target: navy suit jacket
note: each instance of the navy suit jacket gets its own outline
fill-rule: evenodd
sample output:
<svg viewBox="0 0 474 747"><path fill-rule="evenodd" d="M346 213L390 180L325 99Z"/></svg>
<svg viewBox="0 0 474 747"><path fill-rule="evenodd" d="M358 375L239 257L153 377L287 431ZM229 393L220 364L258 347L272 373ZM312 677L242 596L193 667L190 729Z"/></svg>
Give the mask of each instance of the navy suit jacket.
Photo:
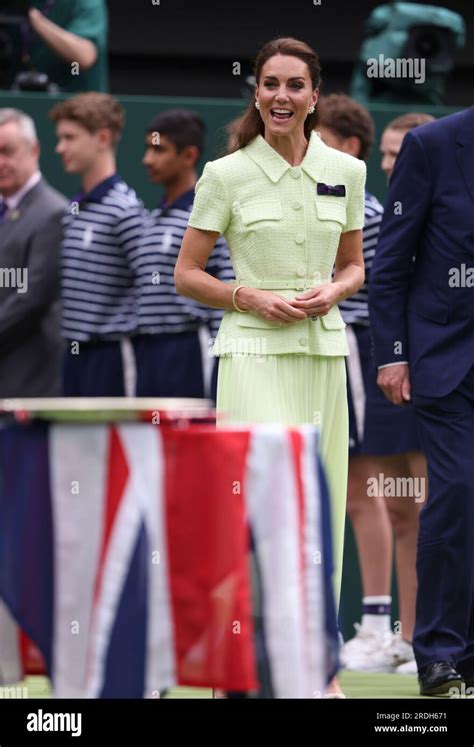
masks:
<svg viewBox="0 0 474 747"><path fill-rule="evenodd" d="M376 366L408 360L413 394L440 398L454 390L474 364L474 107L420 126L405 135L390 182L381 231L371 273L369 303Z"/></svg>

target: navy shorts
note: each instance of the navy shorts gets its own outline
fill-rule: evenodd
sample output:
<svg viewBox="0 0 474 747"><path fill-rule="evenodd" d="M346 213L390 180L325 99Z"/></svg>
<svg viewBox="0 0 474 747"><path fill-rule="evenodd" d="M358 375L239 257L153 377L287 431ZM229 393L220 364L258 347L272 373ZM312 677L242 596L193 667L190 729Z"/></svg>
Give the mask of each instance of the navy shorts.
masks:
<svg viewBox="0 0 474 747"><path fill-rule="evenodd" d="M205 397L205 390L203 370L203 354L198 332L193 331L179 333L147 334L138 335L133 338L137 368L137 396L144 397L180 397L201 398Z"/></svg>
<svg viewBox="0 0 474 747"><path fill-rule="evenodd" d="M118 341L103 341L85 342L67 341L63 367L63 388L64 396L73 397L94 397L135 396L136 376L135 358L132 344L129 338Z"/></svg>
<svg viewBox="0 0 474 747"><path fill-rule="evenodd" d="M377 373L372 351L370 328L362 325L347 325L346 331L350 352L346 360L349 413L349 437L350 455L384 456L401 454L409 451L420 450L420 446L414 409L411 403L401 406L390 403L376 383Z"/></svg>

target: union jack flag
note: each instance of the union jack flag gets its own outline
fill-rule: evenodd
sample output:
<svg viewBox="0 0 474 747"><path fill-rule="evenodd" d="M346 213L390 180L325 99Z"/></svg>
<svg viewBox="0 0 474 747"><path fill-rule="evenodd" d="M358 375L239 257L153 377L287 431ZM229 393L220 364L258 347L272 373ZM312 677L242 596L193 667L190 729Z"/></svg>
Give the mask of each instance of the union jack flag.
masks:
<svg viewBox="0 0 474 747"><path fill-rule="evenodd" d="M41 650L57 697L156 697L156 693L176 685L213 687L228 690L258 690L263 656L268 679L267 687L275 697L318 697L336 669L338 644L331 580L330 526L327 490L318 458L318 435L310 425L291 430L278 425L217 429L211 426L161 427L140 423L83 425L33 423L0 429L0 596L6 606L0 614L0 673L7 680L17 676L11 616ZM249 535L252 543L253 573L249 561Z"/></svg>

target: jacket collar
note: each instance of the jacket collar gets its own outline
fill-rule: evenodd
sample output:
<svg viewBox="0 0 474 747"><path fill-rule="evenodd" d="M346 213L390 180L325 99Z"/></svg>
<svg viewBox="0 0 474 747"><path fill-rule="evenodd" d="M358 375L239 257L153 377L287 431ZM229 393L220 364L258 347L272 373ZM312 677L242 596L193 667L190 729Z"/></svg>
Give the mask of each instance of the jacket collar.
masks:
<svg viewBox="0 0 474 747"><path fill-rule="evenodd" d="M6 204L7 207L10 212L15 211L28 193L38 184L41 179L41 174L38 169L15 194L9 197L3 198L3 200Z"/></svg>
<svg viewBox="0 0 474 747"><path fill-rule="evenodd" d="M325 146L316 132L312 131L304 159L298 167L292 166L269 144L261 134L257 135L243 150L262 170L272 182L277 183L288 169L302 168L315 182L319 180L321 172L321 157L326 146Z"/></svg>

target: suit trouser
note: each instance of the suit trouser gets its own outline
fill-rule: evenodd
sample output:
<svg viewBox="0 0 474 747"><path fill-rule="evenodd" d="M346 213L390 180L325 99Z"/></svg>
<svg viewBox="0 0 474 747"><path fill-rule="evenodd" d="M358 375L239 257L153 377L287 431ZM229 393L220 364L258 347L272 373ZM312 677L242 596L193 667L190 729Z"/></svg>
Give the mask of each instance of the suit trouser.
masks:
<svg viewBox="0 0 474 747"><path fill-rule="evenodd" d="M416 608L416 620L413 643L415 656L419 670L436 661L446 660L456 665L461 674L474 676L474 366L456 389L448 395L438 398L413 396L422 447L428 461L429 498L421 513L417 557L418 590Z"/></svg>

